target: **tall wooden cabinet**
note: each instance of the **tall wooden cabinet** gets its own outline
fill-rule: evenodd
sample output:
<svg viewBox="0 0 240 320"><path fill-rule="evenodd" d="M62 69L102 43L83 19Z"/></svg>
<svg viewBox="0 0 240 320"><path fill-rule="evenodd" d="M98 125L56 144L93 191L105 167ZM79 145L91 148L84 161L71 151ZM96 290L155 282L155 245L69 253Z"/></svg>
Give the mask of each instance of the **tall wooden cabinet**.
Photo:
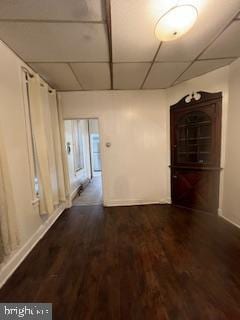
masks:
<svg viewBox="0 0 240 320"><path fill-rule="evenodd" d="M187 96L171 107L170 112L171 134L171 182L172 204L206 212L217 213L219 198L220 161L221 143L221 119L222 97L222 93L215 93L199 92L191 96Z"/></svg>

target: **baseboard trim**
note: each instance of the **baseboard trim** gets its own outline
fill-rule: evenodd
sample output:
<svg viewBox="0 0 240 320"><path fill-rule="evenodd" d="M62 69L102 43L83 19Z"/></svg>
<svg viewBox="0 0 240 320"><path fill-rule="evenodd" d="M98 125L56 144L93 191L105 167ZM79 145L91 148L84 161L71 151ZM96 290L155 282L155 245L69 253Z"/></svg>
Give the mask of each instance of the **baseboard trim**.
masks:
<svg viewBox="0 0 240 320"><path fill-rule="evenodd" d="M70 196L71 201L75 198L77 194L80 187L80 183L79 186L75 188L72 192Z"/></svg>
<svg viewBox="0 0 240 320"><path fill-rule="evenodd" d="M220 217L228 222L232 224L238 228L240 228L240 225L232 221L231 219L227 218L223 215L220 216Z"/></svg>
<svg viewBox="0 0 240 320"><path fill-rule="evenodd" d="M70 198L71 202L72 202L74 198L75 198L78 193L79 189L81 186L81 184L84 188L90 183L90 179L88 178L86 178L80 182L79 181L79 185L71 192ZM72 205L71 203L70 208Z"/></svg>
<svg viewBox="0 0 240 320"><path fill-rule="evenodd" d="M130 206L143 205L160 204L169 204L169 202L167 199L159 200L152 200L148 201L144 200L139 200L133 199L131 200L114 200L104 201L103 205L106 207L121 206Z"/></svg>
<svg viewBox="0 0 240 320"><path fill-rule="evenodd" d="M170 197L168 198L166 198L166 203L168 204L172 204L172 201Z"/></svg>
<svg viewBox="0 0 240 320"><path fill-rule="evenodd" d="M2 265L0 271L0 288L2 287L18 267L32 250L54 223L61 214L62 214L66 207L65 204L60 205L55 211L37 230L33 235L24 245L13 252L12 253Z"/></svg>
<svg viewBox="0 0 240 320"><path fill-rule="evenodd" d="M66 207L69 208L71 208L73 204L73 202L72 204L73 200L76 196L80 187L80 183L79 186L74 189L71 193L69 199L68 199Z"/></svg>

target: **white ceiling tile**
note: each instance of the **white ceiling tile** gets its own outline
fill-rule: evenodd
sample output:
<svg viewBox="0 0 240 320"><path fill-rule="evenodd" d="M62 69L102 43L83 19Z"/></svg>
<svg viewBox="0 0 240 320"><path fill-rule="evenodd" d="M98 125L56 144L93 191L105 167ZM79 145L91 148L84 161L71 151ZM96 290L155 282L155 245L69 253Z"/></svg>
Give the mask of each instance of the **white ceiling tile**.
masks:
<svg viewBox="0 0 240 320"><path fill-rule="evenodd" d="M122 63L118 64L113 64L113 69L114 89L140 89L141 85L143 82L148 70L149 70L151 64L149 63Z"/></svg>
<svg viewBox="0 0 240 320"><path fill-rule="evenodd" d="M202 58L211 58L230 57L236 57L240 56L240 21L234 21L223 33L205 52L201 57Z"/></svg>
<svg viewBox="0 0 240 320"><path fill-rule="evenodd" d="M110 76L110 68L108 63L72 63L71 66L80 83L85 90L99 90L110 89L111 85Z"/></svg>
<svg viewBox="0 0 240 320"><path fill-rule="evenodd" d="M157 57L157 61L192 61L207 47L214 37L218 34L220 30L224 28L233 16L238 12L240 3L239 0L221 0L221 5L219 4L219 0L202 0L202 3L200 7L198 5L198 19L196 23L192 29L185 35L181 38L177 40L169 42L164 42L159 52ZM219 51L219 57L221 54ZM193 1L188 1L191 3Z"/></svg>
<svg viewBox="0 0 240 320"><path fill-rule="evenodd" d="M233 59L220 59L216 60L202 60L194 62L192 66L178 79L177 83L199 76L214 70L225 66L229 64L235 60Z"/></svg>
<svg viewBox="0 0 240 320"><path fill-rule="evenodd" d="M173 83L177 78L189 65L189 63L180 62L178 63L166 63L162 62L164 63L154 63L154 64L150 73L145 83L144 88L145 89L149 89L166 88L172 85Z"/></svg>
<svg viewBox="0 0 240 320"><path fill-rule="evenodd" d="M31 63L30 66L46 80L54 89L59 90L81 90L81 88L72 71L68 64L60 63Z"/></svg>
<svg viewBox="0 0 240 320"><path fill-rule="evenodd" d="M25 22L0 22L0 38L23 58L26 62L48 62L57 61L61 62L74 61L108 61L109 54L108 47L108 40L105 26L104 24L74 23L43 23L35 22L31 23Z"/></svg>
<svg viewBox="0 0 240 320"><path fill-rule="evenodd" d="M152 61L159 44L159 40L155 36L154 31L155 25L160 15L169 8L169 4L167 5L168 0L151 0L153 1L145 0L120 0L111 0L112 33L113 57L113 62L147 62ZM157 2L161 4L157 11L156 7Z"/></svg>
<svg viewBox="0 0 240 320"><path fill-rule="evenodd" d="M102 0L50 0L10 0L0 0L0 19L20 19L43 20L70 20L77 21L75 20L88 21L99 21L104 19Z"/></svg>

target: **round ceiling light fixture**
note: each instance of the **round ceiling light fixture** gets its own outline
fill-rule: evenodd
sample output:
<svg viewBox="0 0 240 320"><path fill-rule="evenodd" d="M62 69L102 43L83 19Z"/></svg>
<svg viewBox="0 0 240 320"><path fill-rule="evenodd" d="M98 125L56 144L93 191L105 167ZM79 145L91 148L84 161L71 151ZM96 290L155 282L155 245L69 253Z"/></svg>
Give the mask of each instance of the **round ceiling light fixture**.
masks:
<svg viewBox="0 0 240 320"><path fill-rule="evenodd" d="M163 15L159 20L156 26L155 31L156 37L161 41L171 41L179 38L189 31L192 28L196 21L198 16L198 12L196 8L192 5L180 5L172 8Z"/></svg>

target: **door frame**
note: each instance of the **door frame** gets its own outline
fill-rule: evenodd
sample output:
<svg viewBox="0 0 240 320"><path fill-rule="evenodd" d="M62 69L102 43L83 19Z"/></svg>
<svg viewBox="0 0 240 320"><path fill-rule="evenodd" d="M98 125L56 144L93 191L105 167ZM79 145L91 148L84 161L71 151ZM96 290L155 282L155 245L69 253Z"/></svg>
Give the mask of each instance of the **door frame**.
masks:
<svg viewBox="0 0 240 320"><path fill-rule="evenodd" d="M91 134L89 135L90 143L90 156L92 160L91 161L91 166L92 176L94 176L94 157L93 144L93 140L94 136L98 136L97 135L99 136L99 134L97 134L93 133L95 134ZM101 152L99 152L100 154L100 162L101 160ZM99 140L99 146L100 144L100 138ZM100 172L103 170L99 170Z"/></svg>
<svg viewBox="0 0 240 320"><path fill-rule="evenodd" d="M105 198L105 163L103 149L104 151L104 146L102 137L103 137L102 133L103 131L102 124L102 120L100 115L80 115L76 117L68 117L66 118L62 117L62 131L63 129L62 137L62 141L64 153L64 158L63 165L64 169L67 182L66 185L67 193L69 198L68 201L68 207L72 207L72 200L70 199L71 191L69 180L69 171L67 159L67 154L65 136L64 121L67 120L91 120L93 119L98 120L99 133L100 145L100 150L101 166L102 172L101 170L102 190L102 201L103 207L106 203ZM91 164L90 162L91 175L92 175L92 171ZM91 151L90 153L90 160L91 158ZM89 146L90 148L90 143Z"/></svg>

